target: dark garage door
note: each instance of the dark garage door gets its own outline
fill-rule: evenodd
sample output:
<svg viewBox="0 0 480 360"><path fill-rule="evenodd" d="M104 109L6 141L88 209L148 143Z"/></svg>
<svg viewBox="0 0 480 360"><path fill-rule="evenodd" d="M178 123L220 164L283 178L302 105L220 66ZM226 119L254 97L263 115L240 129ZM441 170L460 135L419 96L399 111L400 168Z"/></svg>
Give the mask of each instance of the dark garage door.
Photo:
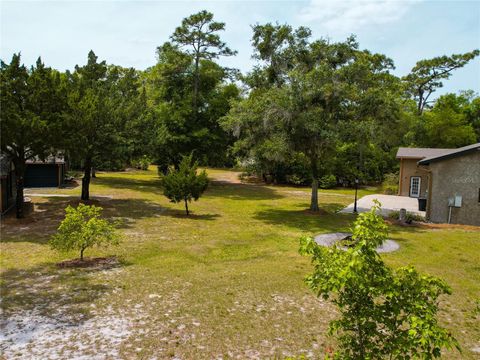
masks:
<svg viewBox="0 0 480 360"><path fill-rule="evenodd" d="M31 165L32 164L26 166L25 181L25 187L54 187L58 186L58 182L57 165L51 164L37 164Z"/></svg>

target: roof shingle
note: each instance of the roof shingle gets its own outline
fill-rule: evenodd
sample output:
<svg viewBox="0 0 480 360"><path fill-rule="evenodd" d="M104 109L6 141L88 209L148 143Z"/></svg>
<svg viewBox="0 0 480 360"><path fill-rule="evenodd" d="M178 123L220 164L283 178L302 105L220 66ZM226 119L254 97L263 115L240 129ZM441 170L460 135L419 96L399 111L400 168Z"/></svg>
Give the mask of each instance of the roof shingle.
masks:
<svg viewBox="0 0 480 360"><path fill-rule="evenodd" d="M432 156L423 159L418 162L421 165L427 165L431 162L438 161L445 159L456 157L466 153L468 153L476 151L480 151L480 143L476 143L471 145L465 146L446 153Z"/></svg>
<svg viewBox="0 0 480 360"><path fill-rule="evenodd" d="M396 158L402 158L421 159L433 157L440 156L451 153L456 151L457 149L430 148L414 148L400 147L397 152Z"/></svg>

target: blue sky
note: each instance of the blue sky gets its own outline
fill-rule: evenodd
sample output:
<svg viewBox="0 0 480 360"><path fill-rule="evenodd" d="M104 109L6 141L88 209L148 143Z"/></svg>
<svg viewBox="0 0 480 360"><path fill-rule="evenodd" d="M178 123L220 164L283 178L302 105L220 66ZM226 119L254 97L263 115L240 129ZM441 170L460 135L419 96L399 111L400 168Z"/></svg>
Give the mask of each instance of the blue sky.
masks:
<svg viewBox="0 0 480 360"><path fill-rule="evenodd" d="M314 38L327 37L334 41L345 39L350 34L356 34L361 47L385 54L394 60L396 66L395 75L406 75L417 60L447 54L466 52L480 47L480 1L421 1L361 0L353 1L319 0L292 1L37 1L0 1L0 57L8 62L14 52L21 52L24 64L31 65L40 55L46 64L60 70L71 69L77 64L85 64L87 52L92 48L100 58L110 63L144 69L155 64L155 48L165 42L184 17L203 9L213 12L217 20L226 22L226 30L222 36L229 46L238 51L237 57L220 60L224 64L247 72L252 66L250 41L252 24L270 22L288 23L295 27L302 25L311 27ZM457 71L438 94L468 89L480 92L480 58Z"/></svg>

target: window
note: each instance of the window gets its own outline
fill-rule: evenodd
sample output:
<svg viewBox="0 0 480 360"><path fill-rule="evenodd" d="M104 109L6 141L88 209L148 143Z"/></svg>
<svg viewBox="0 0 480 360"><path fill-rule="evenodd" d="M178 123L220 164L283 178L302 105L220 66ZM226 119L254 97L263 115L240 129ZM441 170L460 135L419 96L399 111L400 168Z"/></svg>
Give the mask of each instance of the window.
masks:
<svg viewBox="0 0 480 360"><path fill-rule="evenodd" d="M410 182L410 197L414 197L418 198L420 195L421 181L421 177L417 176L413 176L415 177L411 177Z"/></svg>

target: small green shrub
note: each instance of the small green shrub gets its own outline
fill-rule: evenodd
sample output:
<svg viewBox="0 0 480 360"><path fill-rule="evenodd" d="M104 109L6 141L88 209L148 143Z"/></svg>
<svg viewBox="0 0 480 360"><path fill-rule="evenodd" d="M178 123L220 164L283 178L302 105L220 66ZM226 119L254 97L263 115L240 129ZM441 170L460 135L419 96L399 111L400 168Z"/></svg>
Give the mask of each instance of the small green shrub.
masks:
<svg viewBox="0 0 480 360"><path fill-rule="evenodd" d="M389 173L384 176L384 179L382 185L383 193L387 195L394 195L398 194L399 175L395 173Z"/></svg>
<svg viewBox="0 0 480 360"><path fill-rule="evenodd" d="M116 245L120 242L115 231L115 226L104 219L99 218L103 209L99 207L80 204L75 208L69 205L65 210L66 216L59 226L56 234L51 238L49 243L51 248L62 252L66 252L74 250L80 251L80 260L83 260L83 255L85 250L90 247L104 245Z"/></svg>
<svg viewBox="0 0 480 360"><path fill-rule="evenodd" d="M148 168L152 161L148 156L145 155L141 157L133 160L132 159L131 164L132 166L138 169L144 170L148 170Z"/></svg>
<svg viewBox="0 0 480 360"><path fill-rule="evenodd" d="M370 212L360 214L354 224L352 238L357 242L353 247L343 250L336 246L328 248L318 246L312 238L306 237L301 239L300 253L312 256L314 272L306 278L307 284L314 293L326 300L330 300L337 308L340 314L339 318L330 322L329 333L337 335L338 349L332 356L336 359L431 359L440 357L443 349L451 349L455 347L460 350L457 340L439 324L437 318L439 297L451 293L449 286L441 279L420 273L411 266L393 269L386 265L376 249L387 237L387 226L381 216L377 214L379 203Z"/></svg>
<svg viewBox="0 0 480 360"><path fill-rule="evenodd" d="M176 203L184 201L186 213L189 216L188 202L191 202L192 199L196 201L200 198L201 194L207 189L209 181L205 169L197 175L198 162L192 160L192 155L188 156L184 156L179 166L179 169L170 168L168 174L162 178L162 183L164 190L164 194L172 202Z"/></svg>
<svg viewBox="0 0 480 360"><path fill-rule="evenodd" d="M291 175L287 175L286 178L287 183L289 183L295 185L303 185L307 182L305 178L299 175L295 174Z"/></svg>
<svg viewBox="0 0 480 360"><path fill-rule="evenodd" d="M425 222L425 218L423 216L410 212L407 211L405 221L408 223L412 223L413 221L418 222ZM389 213L388 217L395 220L399 220L400 216L400 211L393 211Z"/></svg>
<svg viewBox="0 0 480 360"><path fill-rule="evenodd" d="M320 178L319 183L319 187L322 189L329 189L333 188L337 185L337 181L335 176L331 174L327 175L326 175Z"/></svg>
<svg viewBox="0 0 480 360"><path fill-rule="evenodd" d="M66 173L66 177L73 178L79 178L84 175L83 174L81 171L77 170L68 170Z"/></svg>
<svg viewBox="0 0 480 360"><path fill-rule="evenodd" d="M389 174L385 174L383 183L386 185L391 186L397 186L399 181L399 175L396 173L387 173Z"/></svg>
<svg viewBox="0 0 480 360"><path fill-rule="evenodd" d="M386 186L388 187L383 187L383 194L388 195L397 195L398 193L398 186Z"/></svg>

